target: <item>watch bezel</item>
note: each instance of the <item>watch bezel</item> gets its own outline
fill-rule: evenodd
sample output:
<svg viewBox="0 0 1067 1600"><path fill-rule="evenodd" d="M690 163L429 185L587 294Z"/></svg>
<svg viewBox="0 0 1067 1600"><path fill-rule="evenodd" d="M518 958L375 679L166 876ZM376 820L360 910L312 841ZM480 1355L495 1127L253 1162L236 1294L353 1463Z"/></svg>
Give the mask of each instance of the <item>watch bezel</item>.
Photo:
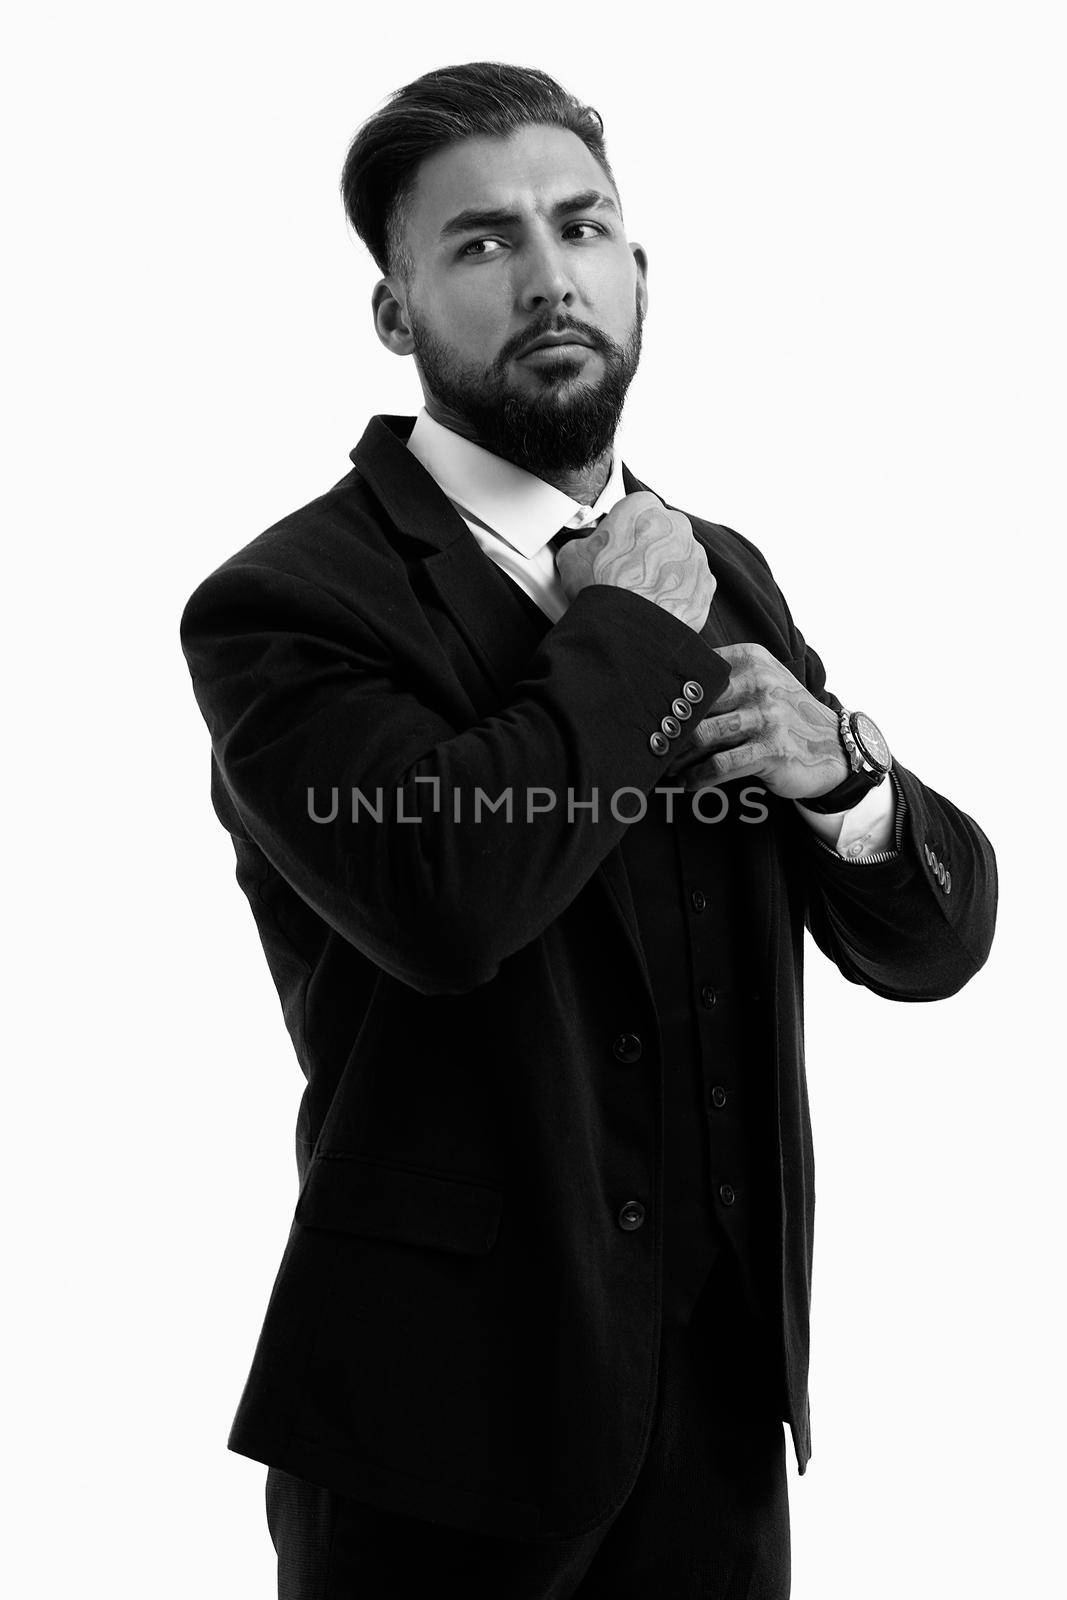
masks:
<svg viewBox="0 0 1067 1600"><path fill-rule="evenodd" d="M886 739L881 729L870 715L861 711L852 711L848 718L848 727L866 769L884 778L892 769L892 756ZM860 722L868 724L877 737L886 753L885 762L872 751L861 731Z"/></svg>

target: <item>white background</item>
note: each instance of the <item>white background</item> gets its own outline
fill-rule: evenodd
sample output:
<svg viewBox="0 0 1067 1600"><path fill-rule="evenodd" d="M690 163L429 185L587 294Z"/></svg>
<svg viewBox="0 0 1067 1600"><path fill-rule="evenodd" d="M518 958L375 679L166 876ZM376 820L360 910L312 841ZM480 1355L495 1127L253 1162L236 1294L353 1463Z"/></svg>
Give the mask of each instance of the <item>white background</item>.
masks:
<svg viewBox="0 0 1067 1600"><path fill-rule="evenodd" d="M389 91L435 65L491 57L546 68L601 110L631 230L651 256L646 351L622 435L629 464L672 502L739 528L762 547L839 695L873 712L902 761L980 820L997 848L1003 881L999 937L988 965L959 997L934 1006L891 1005L847 984L811 949L808 1054L819 1175L812 1387L814 1458L803 1481L791 1470L795 1600L933 1600L1050 1594L1062 1579L1062 978L1056 915L1063 903L1061 561L1064 404L1063 51L1053 4L717 4L621 8L216 4L37 6L8 38L4 70L6 466L13 484L5 554L8 1080L5 1411L5 1569L13 1596L268 1597L275 1583L258 1466L224 1449L296 1197L292 1133L301 1080L208 789L208 744L177 645L183 599L229 553L339 479L370 413L415 410L415 371L377 345L368 310L375 269L345 226L336 184L348 137Z"/></svg>

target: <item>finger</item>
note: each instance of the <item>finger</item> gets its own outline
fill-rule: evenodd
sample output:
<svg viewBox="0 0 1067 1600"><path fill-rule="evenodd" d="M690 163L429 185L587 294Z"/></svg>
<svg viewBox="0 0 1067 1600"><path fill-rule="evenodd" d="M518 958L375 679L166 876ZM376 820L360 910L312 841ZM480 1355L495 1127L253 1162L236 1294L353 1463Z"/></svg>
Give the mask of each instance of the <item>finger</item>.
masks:
<svg viewBox="0 0 1067 1600"><path fill-rule="evenodd" d="M760 741L753 742L716 752L707 758L704 769L708 775L707 781L711 783L762 775L773 758L774 753L770 746Z"/></svg>
<svg viewBox="0 0 1067 1600"><path fill-rule="evenodd" d="M626 495L612 505L600 526L606 522L616 527L630 524L644 512L651 509L664 510L662 501L652 491L642 490Z"/></svg>
<svg viewBox="0 0 1067 1600"><path fill-rule="evenodd" d="M598 553L600 545L606 542L607 534L601 532L603 524L595 528L568 540L555 551L556 566L561 575L572 564L588 565L592 557Z"/></svg>
<svg viewBox="0 0 1067 1600"><path fill-rule="evenodd" d="M570 570L590 570L593 561L609 538L611 531L606 529L603 522L591 530L567 540L555 553L556 566L561 578Z"/></svg>
<svg viewBox="0 0 1067 1600"><path fill-rule="evenodd" d="M730 677L725 688L715 699L716 710L724 712L736 709L754 698L758 685L759 658L753 653L756 648L746 643L736 643L723 646L713 646L714 650L730 667Z"/></svg>
<svg viewBox="0 0 1067 1600"><path fill-rule="evenodd" d="M732 674L745 674L753 682L786 680L792 683L797 682L793 674L762 645L751 642L744 642L714 647L716 651L730 666Z"/></svg>
<svg viewBox="0 0 1067 1600"><path fill-rule="evenodd" d="M750 707L756 703L756 683L751 674L735 664L731 669L731 675L724 689L715 697L714 706L716 715L739 710L745 707ZM722 650L716 646L717 653L722 654Z"/></svg>
<svg viewBox="0 0 1067 1600"><path fill-rule="evenodd" d="M695 743L703 750L708 750L741 740L748 740L754 734L759 732L763 725L762 713L755 705L741 704L734 709L717 713L700 721L693 730Z"/></svg>
<svg viewBox="0 0 1067 1600"><path fill-rule="evenodd" d="M652 541L663 539L674 539L680 530L678 519L659 502L641 509L628 528L635 541L647 544Z"/></svg>
<svg viewBox="0 0 1067 1600"><path fill-rule="evenodd" d="M721 656L733 669L742 669L749 665L751 658L752 646L746 643L735 643L722 646L714 646L715 652Z"/></svg>

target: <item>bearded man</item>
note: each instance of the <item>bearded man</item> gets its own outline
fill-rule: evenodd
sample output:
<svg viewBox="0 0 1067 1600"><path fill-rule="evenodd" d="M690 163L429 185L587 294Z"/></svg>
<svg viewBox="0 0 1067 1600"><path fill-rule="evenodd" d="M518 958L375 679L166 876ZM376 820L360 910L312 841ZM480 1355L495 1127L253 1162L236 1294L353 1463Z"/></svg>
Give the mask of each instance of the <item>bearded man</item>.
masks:
<svg viewBox="0 0 1067 1600"><path fill-rule="evenodd" d="M306 1083L297 1119L297 1206L229 1446L267 1466L266 1498L283 1600L426 1595L457 1583L467 1600L789 1595L785 1422L802 1473L810 1453L807 1371L814 1189L802 1035L802 945L805 926L847 979L888 1000L927 1001L955 993L986 961L997 904L994 855L977 825L897 762L873 719L835 697L759 551L738 533L671 508L620 461L614 436L639 357L647 294L645 250L629 241L598 115L540 71L483 62L432 72L401 89L355 135L341 177L346 212L381 271L372 298L377 337L416 368L424 401L417 417L374 416L339 483L244 546L199 586L183 615L182 642L213 747L213 805L228 832Z"/></svg>

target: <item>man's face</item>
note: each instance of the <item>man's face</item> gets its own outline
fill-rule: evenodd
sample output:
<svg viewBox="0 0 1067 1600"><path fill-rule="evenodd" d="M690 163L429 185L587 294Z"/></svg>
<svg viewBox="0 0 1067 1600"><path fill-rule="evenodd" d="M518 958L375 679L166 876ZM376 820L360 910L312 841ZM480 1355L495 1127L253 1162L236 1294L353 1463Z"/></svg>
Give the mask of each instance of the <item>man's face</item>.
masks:
<svg viewBox="0 0 1067 1600"><path fill-rule="evenodd" d="M467 139L431 156L421 165L406 221L404 243L415 270L407 285L392 280L425 392L445 421L452 417L489 449L537 473L581 468L598 459L611 444L630 380L638 363L646 296L644 252L628 243L611 183L581 140L565 129L536 125L509 137ZM571 334L569 342L530 349L541 338Z"/></svg>

